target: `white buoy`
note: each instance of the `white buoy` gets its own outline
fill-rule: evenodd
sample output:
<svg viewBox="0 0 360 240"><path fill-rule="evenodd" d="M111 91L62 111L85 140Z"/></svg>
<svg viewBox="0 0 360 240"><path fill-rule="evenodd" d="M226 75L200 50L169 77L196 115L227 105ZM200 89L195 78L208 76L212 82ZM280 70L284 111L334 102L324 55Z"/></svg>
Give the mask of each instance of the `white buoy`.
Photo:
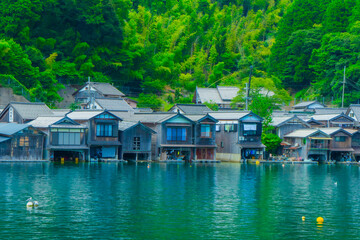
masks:
<svg viewBox="0 0 360 240"><path fill-rule="evenodd" d="M33 203L36 208L39 204L38 201L34 201L34 203Z"/></svg>
<svg viewBox="0 0 360 240"><path fill-rule="evenodd" d="M26 206L29 208L34 206L34 203L32 201L28 201L30 202L27 202Z"/></svg>

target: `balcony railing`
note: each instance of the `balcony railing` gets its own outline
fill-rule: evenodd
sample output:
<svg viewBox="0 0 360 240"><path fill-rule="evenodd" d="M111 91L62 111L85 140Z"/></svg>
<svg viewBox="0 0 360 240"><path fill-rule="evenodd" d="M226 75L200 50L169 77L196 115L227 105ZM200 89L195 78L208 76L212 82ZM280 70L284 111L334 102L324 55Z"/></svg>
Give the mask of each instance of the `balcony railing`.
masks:
<svg viewBox="0 0 360 240"><path fill-rule="evenodd" d="M329 145L328 144L320 143L311 143L310 145L310 149L329 149Z"/></svg>

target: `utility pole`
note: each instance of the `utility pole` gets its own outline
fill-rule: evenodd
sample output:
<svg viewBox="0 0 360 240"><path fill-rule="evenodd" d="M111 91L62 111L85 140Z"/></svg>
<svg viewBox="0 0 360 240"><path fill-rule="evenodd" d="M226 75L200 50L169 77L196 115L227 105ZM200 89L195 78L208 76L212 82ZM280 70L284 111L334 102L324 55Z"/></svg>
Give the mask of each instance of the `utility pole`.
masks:
<svg viewBox="0 0 360 240"><path fill-rule="evenodd" d="M344 71L343 82L342 97L342 109L344 106L344 97L345 87L346 77L345 76L346 66L344 66Z"/></svg>
<svg viewBox="0 0 360 240"><path fill-rule="evenodd" d="M250 92L251 79L253 67L251 64L250 68L249 81L246 85L246 106L245 110L248 110L249 98L250 100L249 96Z"/></svg>

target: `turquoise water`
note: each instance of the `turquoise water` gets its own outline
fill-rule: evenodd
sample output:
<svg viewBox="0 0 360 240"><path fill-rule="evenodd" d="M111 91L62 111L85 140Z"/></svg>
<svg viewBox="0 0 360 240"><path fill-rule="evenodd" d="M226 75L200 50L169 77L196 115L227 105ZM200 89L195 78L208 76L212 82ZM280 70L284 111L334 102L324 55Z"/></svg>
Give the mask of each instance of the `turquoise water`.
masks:
<svg viewBox="0 0 360 240"><path fill-rule="evenodd" d="M137 164L115 163L56 164L50 163L0 163L0 239L183 239L353 239L360 238L360 168L356 166L319 165L273 165L207 164L154 164L141 163ZM39 208L28 210L25 205L29 195L40 202ZM319 215L325 219L324 225L316 225L316 219ZM301 216L307 217L303 223Z"/></svg>

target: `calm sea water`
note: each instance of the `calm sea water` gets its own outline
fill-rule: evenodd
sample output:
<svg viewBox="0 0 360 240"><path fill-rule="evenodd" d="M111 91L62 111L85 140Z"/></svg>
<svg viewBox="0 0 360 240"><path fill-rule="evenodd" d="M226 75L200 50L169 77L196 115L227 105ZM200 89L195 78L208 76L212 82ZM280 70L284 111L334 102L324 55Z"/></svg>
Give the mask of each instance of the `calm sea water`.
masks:
<svg viewBox="0 0 360 240"><path fill-rule="evenodd" d="M274 165L208 164L154 164L141 163L137 164L115 163L58 164L48 163L0 163L0 239L192 239L360 239L360 168L356 166L316 165ZM28 210L25 205L29 195L40 202L39 208ZM316 225L316 219L319 215L325 219L324 225ZM300 218L306 216L305 222Z"/></svg>

